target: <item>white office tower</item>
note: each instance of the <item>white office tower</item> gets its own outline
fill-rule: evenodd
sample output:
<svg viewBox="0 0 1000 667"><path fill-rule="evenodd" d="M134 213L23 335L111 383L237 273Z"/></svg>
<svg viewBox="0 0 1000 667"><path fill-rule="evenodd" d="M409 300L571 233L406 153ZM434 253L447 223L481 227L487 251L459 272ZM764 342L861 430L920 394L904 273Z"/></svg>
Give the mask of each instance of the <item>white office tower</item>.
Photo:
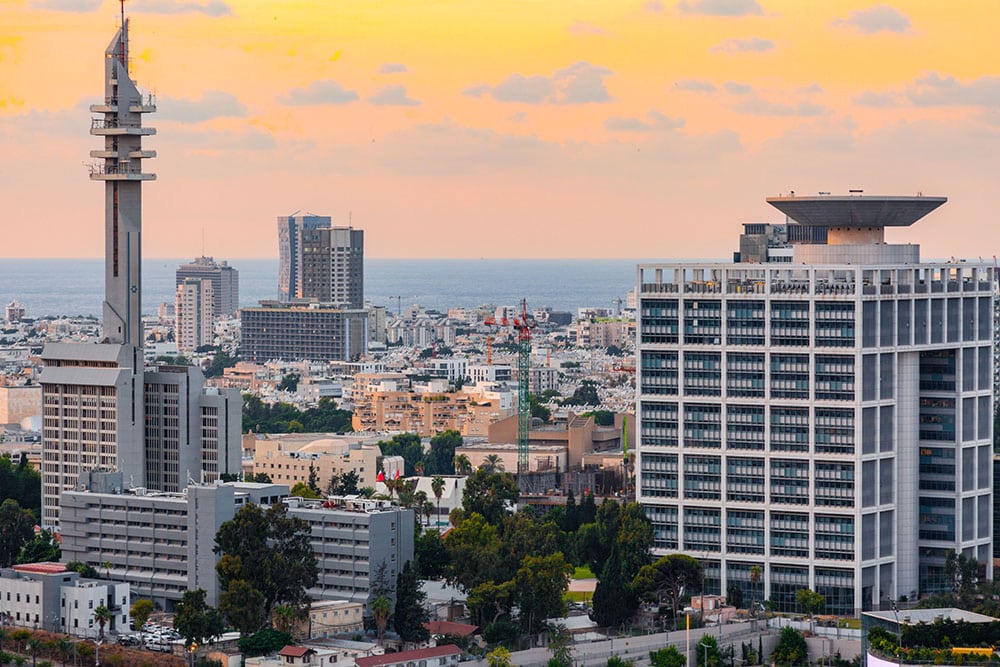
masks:
<svg viewBox="0 0 1000 667"><path fill-rule="evenodd" d="M214 341L214 290L211 280L200 278L185 278L177 286L175 298L175 338L178 349L183 352L192 353L204 345L212 345Z"/></svg>
<svg viewBox="0 0 1000 667"><path fill-rule="evenodd" d="M951 586L944 575L945 556L954 549L976 558L992 578L992 264L958 262L920 263L919 246L886 244L884 228L909 226L946 202L946 198L856 196L776 197L767 201L788 217L780 224L746 224L735 263L676 263L638 266L637 496L653 524L656 553L685 552L703 561L707 592L723 594L740 587L746 604L770 599L780 611L794 611L796 591L808 587L826 596L826 613L849 614Z"/></svg>
<svg viewBox="0 0 1000 667"><path fill-rule="evenodd" d="M60 493L83 488L94 471L120 471L129 485L172 488L204 476L194 461L212 461L208 476L239 471L240 400L238 391L222 394L217 389L204 389L200 372L193 369L143 369L141 303L141 183L156 176L142 171L142 160L154 157L156 152L142 149L141 137L156 134L154 129L142 126L142 115L156 110L151 99L140 94L128 71L128 23L126 19L104 54L105 86L103 103L92 105L91 135L103 137L104 146L90 155L99 161L92 166L90 179L105 182L105 298L103 308L103 341L99 344L46 344L41 357L45 365L40 377L43 392L42 525L58 528ZM147 480L148 455L156 474ZM162 410L149 412L147 408L160 406Z"/></svg>

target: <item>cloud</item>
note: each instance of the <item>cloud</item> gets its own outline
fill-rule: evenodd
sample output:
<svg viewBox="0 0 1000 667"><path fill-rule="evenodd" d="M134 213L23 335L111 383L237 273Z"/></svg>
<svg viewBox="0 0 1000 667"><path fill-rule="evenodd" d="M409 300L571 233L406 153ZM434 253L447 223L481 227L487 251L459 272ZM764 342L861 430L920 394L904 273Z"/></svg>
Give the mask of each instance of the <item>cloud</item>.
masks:
<svg viewBox="0 0 1000 667"><path fill-rule="evenodd" d="M609 32L599 26L586 22L577 20L573 22L569 29L572 34L578 36L592 35L601 36L605 36L609 35Z"/></svg>
<svg viewBox="0 0 1000 667"><path fill-rule="evenodd" d="M611 70L582 61L563 69L558 70L550 77L539 75L526 76L519 73L512 74L495 86L480 84L466 88L463 92L467 96L479 97L490 95L495 101L535 104L580 104L608 102L612 99L604 85L604 78L612 74Z"/></svg>
<svg viewBox="0 0 1000 667"><path fill-rule="evenodd" d="M752 52L761 53L772 50L775 46L774 42L770 40L756 37L749 38L731 38L711 48L710 51L716 53L737 53Z"/></svg>
<svg viewBox="0 0 1000 667"><path fill-rule="evenodd" d="M659 0L648 0L644 5L645 11L652 13L659 13L663 12L664 8L663 3Z"/></svg>
<svg viewBox="0 0 1000 667"><path fill-rule="evenodd" d="M745 95L751 93L753 89L749 84L738 82L730 81L723 84L723 88L730 94L735 95Z"/></svg>
<svg viewBox="0 0 1000 667"><path fill-rule="evenodd" d="M203 2L176 0L135 0L128 5L128 9L137 13L156 14L173 14L200 13L214 18L233 14L231 7L225 2L221 0L210 0Z"/></svg>
<svg viewBox="0 0 1000 667"><path fill-rule="evenodd" d="M211 90L203 93L200 99L196 99L160 97L157 101L165 119L189 123L197 123L220 117L246 117L248 108L233 95L225 91Z"/></svg>
<svg viewBox="0 0 1000 667"><path fill-rule="evenodd" d="M305 87L294 88L286 95L278 100L280 103L293 106L312 105L343 104L359 100L359 95L354 91L345 89L336 82L331 80L318 80Z"/></svg>
<svg viewBox="0 0 1000 667"><path fill-rule="evenodd" d="M717 90L716 86L709 81L700 79L685 79L674 82L674 87L678 90L687 92L706 93L712 93Z"/></svg>
<svg viewBox="0 0 1000 667"><path fill-rule="evenodd" d="M850 17L833 21L831 25L855 30L863 34L874 34L880 32L886 32L905 33L910 32L911 24L908 17L889 5L876 5L867 9L857 10L851 13Z"/></svg>
<svg viewBox="0 0 1000 667"><path fill-rule="evenodd" d="M517 112L511 115L508 119L512 122L518 123L522 123L526 122L528 117L526 112L520 111L522 112Z"/></svg>
<svg viewBox="0 0 1000 667"><path fill-rule="evenodd" d="M385 63L380 66L379 73L384 74L401 73L405 73L409 70L406 65L401 63Z"/></svg>
<svg viewBox="0 0 1000 667"><path fill-rule="evenodd" d="M754 95L734 107L738 112L750 115L764 116L805 117L820 116L827 112L824 106L813 103L802 101L795 103L789 103L771 102Z"/></svg>
<svg viewBox="0 0 1000 667"><path fill-rule="evenodd" d="M614 132L649 132L657 130L670 130L683 127L684 119L673 119L656 110L649 110L646 115L647 120L631 117L609 117L604 124L605 129Z"/></svg>
<svg viewBox="0 0 1000 667"><path fill-rule="evenodd" d="M409 97L405 86L399 85L393 85L381 89L369 97L368 101L373 104L388 106L419 106L422 102Z"/></svg>
<svg viewBox="0 0 1000 667"><path fill-rule="evenodd" d="M985 76L969 81L961 81L950 75L942 75L936 72L929 72L904 87L882 91L864 91L854 98L853 102L858 105L876 108L885 108L909 105L920 107L970 106L995 109L1000 107L1000 76Z"/></svg>
<svg viewBox="0 0 1000 667"><path fill-rule="evenodd" d="M763 14L763 10L756 0L684 0L676 6L682 13L718 16L734 16L757 15Z"/></svg>
<svg viewBox="0 0 1000 667"><path fill-rule="evenodd" d="M103 0L35 0L30 4L34 8L56 11L84 13L97 10L102 4Z"/></svg>

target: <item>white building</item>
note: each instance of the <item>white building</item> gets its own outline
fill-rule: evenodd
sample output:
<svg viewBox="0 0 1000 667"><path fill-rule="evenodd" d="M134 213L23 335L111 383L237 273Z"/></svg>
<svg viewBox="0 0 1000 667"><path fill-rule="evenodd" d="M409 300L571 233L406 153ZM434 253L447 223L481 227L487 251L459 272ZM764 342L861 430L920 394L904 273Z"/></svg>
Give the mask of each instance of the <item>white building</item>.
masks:
<svg viewBox="0 0 1000 667"><path fill-rule="evenodd" d="M198 278L186 278L178 283L176 290L175 311L176 315L175 338L178 347L182 352L193 353L198 347L214 344L214 293L211 280Z"/></svg>
<svg viewBox="0 0 1000 667"><path fill-rule="evenodd" d="M944 589L944 560L952 549L976 558L992 577L992 266L974 263L920 263L919 246L885 244L884 227L910 225L945 202L939 197L819 196L768 199L789 218L781 224L746 224L737 263L658 264L638 266L637 495L652 523L656 553L685 552L703 561L707 593L724 594L733 586L742 587L744 600L772 600L780 611L794 611L796 590L808 587L825 595L827 613L853 614L902 597Z"/></svg>

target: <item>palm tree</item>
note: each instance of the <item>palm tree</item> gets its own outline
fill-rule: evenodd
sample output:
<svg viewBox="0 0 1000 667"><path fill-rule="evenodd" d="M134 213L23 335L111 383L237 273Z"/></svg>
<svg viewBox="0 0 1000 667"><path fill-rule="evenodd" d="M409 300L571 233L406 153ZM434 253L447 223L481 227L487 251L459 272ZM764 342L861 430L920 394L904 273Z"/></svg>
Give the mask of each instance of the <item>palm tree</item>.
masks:
<svg viewBox="0 0 1000 667"><path fill-rule="evenodd" d="M370 606L376 624L378 635L378 642L381 646L384 633L386 629L392 608L392 601L383 594L373 600Z"/></svg>
<svg viewBox="0 0 1000 667"><path fill-rule="evenodd" d="M273 621L276 629L282 632L289 633L293 623L298 615L297 611L291 604L280 604L275 607L273 613Z"/></svg>
<svg viewBox="0 0 1000 667"><path fill-rule="evenodd" d="M457 454L453 460L454 474L467 475L471 474L472 466L468 456L464 454Z"/></svg>
<svg viewBox="0 0 1000 667"><path fill-rule="evenodd" d="M756 601L755 596L757 590L757 586L760 582L762 577L762 568L758 565L752 565L749 572L749 577L753 587L754 594L751 600L751 615L755 615L756 611L755 604Z"/></svg>
<svg viewBox="0 0 1000 667"><path fill-rule="evenodd" d="M445 481L443 477L439 476L434 476L431 481L431 488L437 502L436 520L440 520L440 504L445 485Z"/></svg>
<svg viewBox="0 0 1000 667"><path fill-rule="evenodd" d="M43 640L36 638L32 638L27 643L28 652L31 655L33 667L37 664L37 655L41 652L44 647L44 643Z"/></svg>
<svg viewBox="0 0 1000 667"><path fill-rule="evenodd" d="M427 496L426 492L421 490L422 491L416 491L413 496L414 503L418 510L418 516L423 514L424 507L427 501Z"/></svg>
<svg viewBox="0 0 1000 667"><path fill-rule="evenodd" d="M110 579L110 569L112 565L110 562L104 562L103 565L104 570L105 568L106 575L106 579Z"/></svg>
<svg viewBox="0 0 1000 667"><path fill-rule="evenodd" d="M109 608L103 604L94 609L93 619L99 623L99 639L104 639L104 632L105 626L113 620L113 614Z"/></svg>
<svg viewBox="0 0 1000 667"><path fill-rule="evenodd" d="M504 471L504 465L501 457L496 454L491 454L486 456L483 463L479 467L479 469L491 474Z"/></svg>
<svg viewBox="0 0 1000 667"><path fill-rule="evenodd" d="M73 653L73 642L66 637L60 637L56 642L56 649L60 656L63 667L66 667L69 656Z"/></svg>

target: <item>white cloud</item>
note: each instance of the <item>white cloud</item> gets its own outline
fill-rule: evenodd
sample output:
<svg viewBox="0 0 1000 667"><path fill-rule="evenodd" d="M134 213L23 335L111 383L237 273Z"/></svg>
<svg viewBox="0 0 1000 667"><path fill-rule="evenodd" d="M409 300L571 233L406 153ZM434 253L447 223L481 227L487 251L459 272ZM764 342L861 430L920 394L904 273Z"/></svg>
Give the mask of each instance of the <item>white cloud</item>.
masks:
<svg viewBox="0 0 1000 667"><path fill-rule="evenodd" d="M644 5L645 11L652 13L660 13L664 11L664 6L661 0L648 0Z"/></svg>
<svg viewBox="0 0 1000 667"><path fill-rule="evenodd" d="M101 7L103 0L35 0L30 4L33 8L56 11L73 12L81 13L95 11Z"/></svg>
<svg viewBox="0 0 1000 667"><path fill-rule="evenodd" d="M405 86L399 85L393 85L381 89L369 97L368 101L373 104L387 106L419 106L422 102L409 97Z"/></svg>
<svg viewBox="0 0 1000 667"><path fill-rule="evenodd" d="M248 108L233 95L225 91L211 90L203 93L200 99L159 97L157 101L161 112L165 119L191 123L196 123L220 117L246 117Z"/></svg>
<svg viewBox="0 0 1000 667"><path fill-rule="evenodd" d="M310 105L343 104L358 100L360 96L354 91L345 89L335 81L329 80L320 80L312 83L305 87L294 88L286 95L278 100L282 103L293 106Z"/></svg>
<svg viewBox="0 0 1000 667"><path fill-rule="evenodd" d="M201 2L178 0L133 0L128 6L129 11L151 14L172 14L199 13L213 17L227 16L233 13L229 5L221 0L208 0L208 2Z"/></svg>
<svg viewBox="0 0 1000 667"><path fill-rule="evenodd" d="M687 92L706 93L712 93L717 90L716 86L709 81L701 79L685 79L674 82L674 87L678 90Z"/></svg>
<svg viewBox="0 0 1000 667"><path fill-rule="evenodd" d="M406 65L401 63L385 63L380 66L379 73L384 74L401 73L405 73L409 70Z"/></svg>
<svg viewBox="0 0 1000 667"><path fill-rule="evenodd" d="M609 117L604 124L605 129L615 132L635 132L642 133L660 130L670 130L683 127L684 119L673 119L656 110L649 110L646 115L646 120L633 117Z"/></svg>
<svg viewBox="0 0 1000 667"><path fill-rule="evenodd" d="M578 36L594 35L597 36L605 36L610 35L608 31L601 27L584 21L577 20L573 22L569 29L572 34Z"/></svg>
<svg viewBox="0 0 1000 667"><path fill-rule="evenodd" d="M826 113L826 108L819 104L803 101L793 103L773 102L763 99L755 94L734 107L736 111L751 115L765 116L804 117L819 116Z"/></svg>
<svg viewBox="0 0 1000 667"><path fill-rule="evenodd" d="M612 74L611 70L582 61L563 69L558 70L550 77L539 75L526 76L519 73L512 74L495 86L480 84L466 88L463 93L468 96L479 97L489 94L495 100L503 102L516 102L532 104L580 104L608 102L612 99L604 85L604 78Z"/></svg>
<svg viewBox="0 0 1000 667"><path fill-rule="evenodd" d="M774 42L770 40L756 37L749 38L731 38L711 48L711 52L718 53L739 53L752 52L761 53L772 50L775 46Z"/></svg>
<svg viewBox="0 0 1000 667"><path fill-rule="evenodd" d="M909 105L921 107L966 106L990 108L1000 108L1000 76L986 76L968 81L961 81L950 75L943 75L936 72L929 72L904 87L882 91L864 91L854 98L854 103L859 105L880 108Z"/></svg>
<svg viewBox="0 0 1000 667"><path fill-rule="evenodd" d="M853 11L849 18L834 20L832 26L852 29L864 34L874 34L880 32L908 33L912 27L908 17L889 5L877 5L866 9Z"/></svg>
<svg viewBox="0 0 1000 667"><path fill-rule="evenodd" d="M751 85L739 82L730 81L723 84L724 89L730 94L735 95L745 95L751 93L753 89Z"/></svg>
<svg viewBox="0 0 1000 667"><path fill-rule="evenodd" d="M757 15L763 14L763 10L756 0L684 0L676 6L682 13L718 16L734 16Z"/></svg>

